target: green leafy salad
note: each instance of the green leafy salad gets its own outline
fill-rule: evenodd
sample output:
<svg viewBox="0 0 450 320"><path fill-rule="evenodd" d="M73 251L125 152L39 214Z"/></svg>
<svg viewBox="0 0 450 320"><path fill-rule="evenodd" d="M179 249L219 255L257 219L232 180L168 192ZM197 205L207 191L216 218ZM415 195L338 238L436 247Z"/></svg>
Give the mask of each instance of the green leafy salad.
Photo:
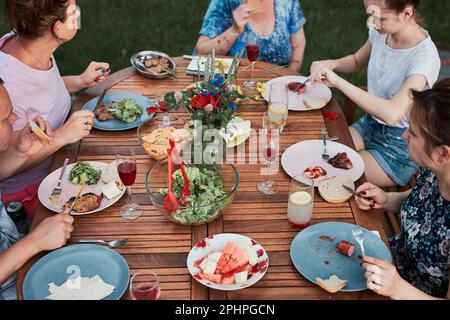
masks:
<svg viewBox="0 0 450 320"><path fill-rule="evenodd" d="M135 121L143 112L143 107L136 102L135 100L130 98L131 99L125 99L110 106L110 110L116 119L118 119L127 123L131 123Z"/></svg>
<svg viewBox="0 0 450 320"><path fill-rule="evenodd" d="M189 204L185 209L179 210L172 214L172 218L182 224L191 224L208 222L213 220L226 206L228 202L221 177L215 172L207 169L191 168L187 167L186 170L190 183L191 196L187 198ZM173 191L176 197L181 201L181 193L184 186L184 179L180 169L173 174ZM165 198L168 193L168 188L159 190Z"/></svg>
<svg viewBox="0 0 450 320"><path fill-rule="evenodd" d="M78 162L72 169L69 175L69 179L73 184L84 185L93 185L97 183L101 177L101 170L97 170L92 167L89 163L83 162Z"/></svg>

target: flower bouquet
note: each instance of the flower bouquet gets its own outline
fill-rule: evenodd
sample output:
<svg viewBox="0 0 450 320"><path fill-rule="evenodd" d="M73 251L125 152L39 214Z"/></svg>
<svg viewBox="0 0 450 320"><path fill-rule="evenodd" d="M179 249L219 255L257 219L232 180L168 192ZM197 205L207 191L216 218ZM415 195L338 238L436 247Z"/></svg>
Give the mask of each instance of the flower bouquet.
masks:
<svg viewBox="0 0 450 320"><path fill-rule="evenodd" d="M192 150L195 155L201 155L203 157L195 159L195 163L202 161L207 164L222 163L224 156L220 157L219 154L224 154L226 144L223 139L223 133L234 119L240 103L249 100L259 100L260 95L254 96L245 95L236 83L239 64L242 54L234 57L231 66L228 66L221 61L216 59L214 52L206 59L204 75L202 80L188 87L184 91L174 92L170 92L165 95L164 100L158 104L170 111L177 110L182 107L191 114L191 119L187 124L190 133L191 141L195 141ZM258 89L260 93L264 90L263 85L259 84ZM228 73L225 73L225 69L229 67ZM198 77L202 78L199 72Z"/></svg>

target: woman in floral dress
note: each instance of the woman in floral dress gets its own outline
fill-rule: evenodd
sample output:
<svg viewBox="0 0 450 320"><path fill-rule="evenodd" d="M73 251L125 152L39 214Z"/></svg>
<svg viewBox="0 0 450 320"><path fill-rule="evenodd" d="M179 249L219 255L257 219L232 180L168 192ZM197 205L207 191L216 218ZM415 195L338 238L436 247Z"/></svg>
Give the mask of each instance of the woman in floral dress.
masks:
<svg viewBox="0 0 450 320"><path fill-rule="evenodd" d="M388 193L369 183L362 185L356 192L361 195L356 198L360 207L364 210L384 208L394 212L401 212L401 233L389 239L395 261L396 267L385 261L381 261L373 257L363 257L363 267L367 270L366 275L368 288L382 295L395 299L419 299L450 298L449 278L450 260L450 115L450 78L436 84L432 89L421 92L413 92L414 102L410 116L410 128L404 133L404 139L408 141L408 146L412 159L426 168L417 180L417 184L412 190L401 193Z"/></svg>

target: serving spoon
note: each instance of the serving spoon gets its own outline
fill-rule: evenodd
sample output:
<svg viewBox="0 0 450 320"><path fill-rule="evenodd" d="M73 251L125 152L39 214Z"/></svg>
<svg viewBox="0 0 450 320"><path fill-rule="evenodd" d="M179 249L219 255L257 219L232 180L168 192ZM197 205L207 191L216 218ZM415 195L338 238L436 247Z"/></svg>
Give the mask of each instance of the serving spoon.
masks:
<svg viewBox="0 0 450 320"><path fill-rule="evenodd" d="M179 201L173 192L173 166L171 149L167 149L168 157L168 185L169 183L168 190L168 194L164 199L164 207L171 213L175 211L177 207L181 206L180 202Z"/></svg>
<svg viewBox="0 0 450 320"><path fill-rule="evenodd" d="M182 205L187 206L189 203L186 198L191 196L190 187L190 182L188 177L184 166L176 147L175 143L173 139L170 139L169 142L172 149L173 150L181 169L185 183L181 193L181 201Z"/></svg>

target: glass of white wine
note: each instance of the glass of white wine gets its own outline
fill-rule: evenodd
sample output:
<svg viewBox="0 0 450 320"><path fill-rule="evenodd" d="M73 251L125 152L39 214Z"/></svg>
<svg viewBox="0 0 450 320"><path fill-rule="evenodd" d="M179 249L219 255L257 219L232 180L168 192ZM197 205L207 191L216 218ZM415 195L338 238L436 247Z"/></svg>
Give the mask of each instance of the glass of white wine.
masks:
<svg viewBox="0 0 450 320"><path fill-rule="evenodd" d="M274 83L270 86L269 97L269 107L268 109L270 122L275 126L279 128L281 133L287 124L288 116L288 86L283 83Z"/></svg>

